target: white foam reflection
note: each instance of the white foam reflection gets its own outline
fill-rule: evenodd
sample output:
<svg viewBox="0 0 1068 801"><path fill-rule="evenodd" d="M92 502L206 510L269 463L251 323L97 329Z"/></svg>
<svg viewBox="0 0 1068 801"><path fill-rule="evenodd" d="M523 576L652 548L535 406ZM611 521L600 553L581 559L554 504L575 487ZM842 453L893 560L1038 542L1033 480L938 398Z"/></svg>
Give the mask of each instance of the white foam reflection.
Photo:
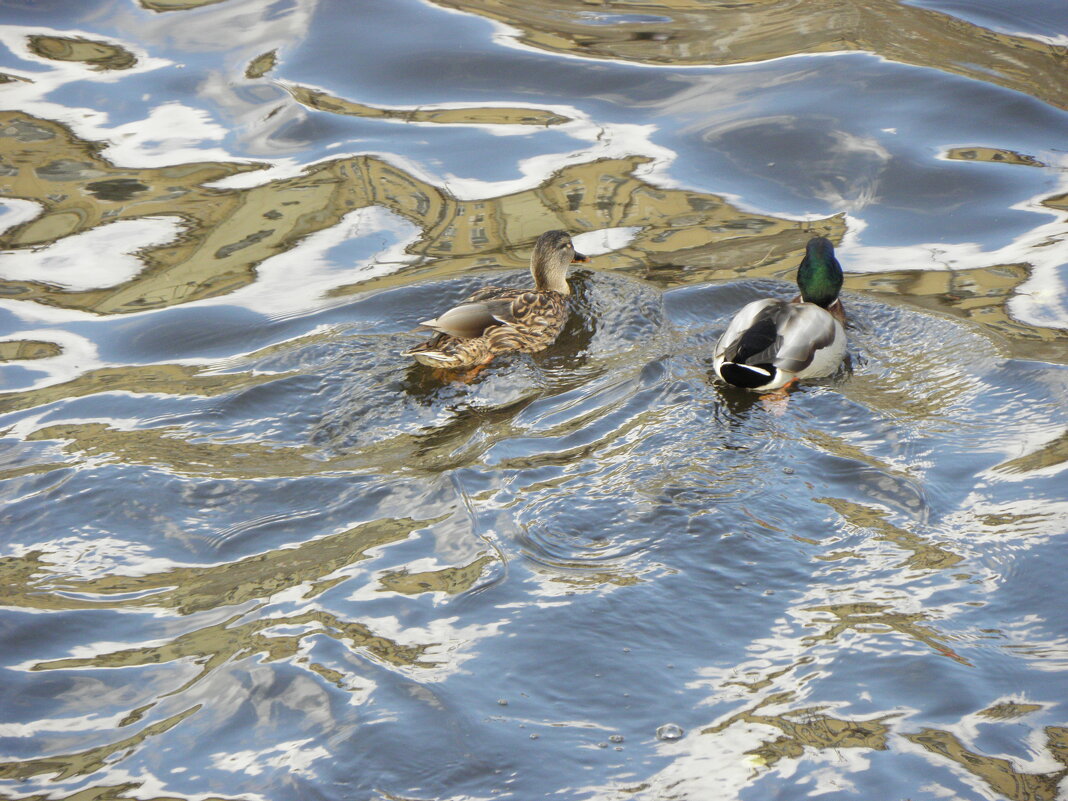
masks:
<svg viewBox="0 0 1068 801"><path fill-rule="evenodd" d="M1068 329L1068 291L1060 272L1068 263L1068 225L1062 212L1043 203L1052 195L1068 192L1068 178L1063 178L1053 193L1047 190L1011 207L1050 217L1050 221L1025 232L1003 247L995 250L985 250L976 242L935 242L888 246L863 245L863 232L867 225L863 218L847 214L847 232L838 250L845 272L872 273L906 270L925 271L959 271L988 268L1003 265L1028 264L1031 269L1031 276L1017 288L1006 307L1014 318L1031 325ZM1061 168L1068 167L1068 160L1062 160Z"/></svg>
<svg viewBox="0 0 1068 801"><path fill-rule="evenodd" d="M267 259L257 267L257 280L227 295L202 300L188 305L239 305L274 318L282 318L350 302L348 297L328 298L328 292L338 287L389 274L418 262L420 257L407 253L406 248L418 239L420 230L406 219L382 207L373 206L357 209L343 216L337 225L312 233L285 252ZM342 251L336 258L331 254L336 250Z"/></svg>
<svg viewBox="0 0 1068 801"><path fill-rule="evenodd" d="M391 670L400 672L421 683L440 682L461 671L464 664L479 655L476 647L480 641L498 636L508 624L506 620L462 625L460 616L441 617L428 620L424 626L414 625L410 620L402 621L396 616L371 617L361 616L360 620L378 635L402 646L425 647L419 663L414 665L390 665ZM349 596L351 600L358 600L364 594L358 591Z"/></svg>
<svg viewBox="0 0 1068 801"><path fill-rule="evenodd" d="M33 386L39 387L68 380L79 373L104 366L104 361L99 358L97 345L89 337L56 328L28 328L19 330L16 334L0 337L0 341L41 341L56 344L62 351L56 355L34 360L23 364L24 369L43 374L43 378L34 382Z"/></svg>
<svg viewBox="0 0 1068 801"><path fill-rule="evenodd" d="M111 222L53 241L47 245L29 250L9 251L0 263L0 277L7 280L35 281L77 291L117 286L136 277L145 266L136 252L173 241L184 228L178 217L151 216Z"/></svg>
<svg viewBox="0 0 1068 801"><path fill-rule="evenodd" d="M37 202L16 198L3 198L0 202L0 235L11 228L29 221L38 216L43 209L43 205Z"/></svg>
<svg viewBox="0 0 1068 801"><path fill-rule="evenodd" d="M282 2L265 3L260 0L230 0L196 8L183 9L180 13L156 13L137 8L119 9L108 19L120 29L124 29L141 40L163 47L173 48L188 52L222 52L235 61L247 57L240 65L268 50L301 41L305 38L320 0L286 0Z"/></svg>
<svg viewBox="0 0 1068 801"><path fill-rule="evenodd" d="M58 121L71 128L82 139L107 142L103 155L117 164L133 167L151 167L170 166L208 160L239 161L221 148L200 148L199 143L220 141L226 137L228 130L213 121L207 112L176 101L164 102L149 108L146 117L115 126L107 112L91 108L70 106L48 101L46 97L68 84L83 81L105 84L113 84L165 68L180 69L171 60L149 56L141 46L79 30L60 30L48 28L0 25L0 41L22 60L47 67L43 72L4 67L6 72L26 80L7 83L4 89L6 106L37 117ZM55 61L37 55L28 48L29 36L39 35L107 41L132 53L138 60L128 69L99 71L84 63Z"/></svg>

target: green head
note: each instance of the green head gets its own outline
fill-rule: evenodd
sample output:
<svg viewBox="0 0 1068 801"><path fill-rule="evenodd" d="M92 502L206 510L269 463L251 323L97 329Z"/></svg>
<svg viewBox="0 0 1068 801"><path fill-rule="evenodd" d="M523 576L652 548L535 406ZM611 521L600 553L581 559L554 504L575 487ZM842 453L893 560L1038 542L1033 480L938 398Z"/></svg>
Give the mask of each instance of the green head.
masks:
<svg viewBox="0 0 1068 801"><path fill-rule="evenodd" d="M837 299L844 280L843 271L835 256L833 244L826 237L814 237L807 242L806 253L798 269L797 282L803 301L808 302L827 308Z"/></svg>

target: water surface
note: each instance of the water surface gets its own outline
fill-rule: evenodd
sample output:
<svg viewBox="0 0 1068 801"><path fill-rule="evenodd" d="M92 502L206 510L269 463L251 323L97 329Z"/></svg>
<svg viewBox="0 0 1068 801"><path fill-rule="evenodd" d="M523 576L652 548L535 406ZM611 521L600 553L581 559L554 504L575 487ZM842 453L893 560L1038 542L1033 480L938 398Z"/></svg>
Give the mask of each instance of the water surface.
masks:
<svg viewBox="0 0 1068 801"><path fill-rule="evenodd" d="M0 12L0 639L0 792L12 799L659 799L880 798L1059 799L1068 791L1068 632L1058 586L1067 567L1068 353L1065 29L1058 3L873 2L623 3L283 0L6 2ZM795 267L814 232L834 239L846 271L849 367L776 403L716 383L710 351L734 309L760 296L790 297ZM501 358L468 384L444 381L400 355L418 322L487 282L524 282L532 239L548 228L568 229L593 260L572 272L572 314L560 339L542 354Z"/></svg>

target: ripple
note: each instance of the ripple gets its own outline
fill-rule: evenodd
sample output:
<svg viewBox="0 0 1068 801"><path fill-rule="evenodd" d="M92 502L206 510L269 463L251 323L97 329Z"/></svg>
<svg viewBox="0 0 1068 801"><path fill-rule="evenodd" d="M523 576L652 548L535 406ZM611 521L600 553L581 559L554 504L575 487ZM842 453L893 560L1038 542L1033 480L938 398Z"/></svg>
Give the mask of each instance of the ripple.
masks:
<svg viewBox="0 0 1068 801"><path fill-rule="evenodd" d="M3 265L0 274L0 378L0 668L5 689L0 796L39 798L289 798L789 798L810 795L1054 798L1064 781L1068 661L1061 608L1068 381L1064 352L1063 57L1037 32L1057 3L1027 0L1018 34L1002 9L880 0L843 9L839 0L736 4L651 2L625 9L555 0L506 4L484 0L367 0L357 16L313 0L265 4L186 0L143 0L88 9L8 2L2 87L14 111L0 113ZM758 296L792 297L797 261L813 230L844 244L850 361L838 375L798 386L782 404L721 385L711 369L712 348L733 311ZM401 356L419 320L489 282L524 283L533 236L556 227L592 242L590 263L572 271L572 314L556 343L539 354L501 357L467 384L444 380Z"/></svg>

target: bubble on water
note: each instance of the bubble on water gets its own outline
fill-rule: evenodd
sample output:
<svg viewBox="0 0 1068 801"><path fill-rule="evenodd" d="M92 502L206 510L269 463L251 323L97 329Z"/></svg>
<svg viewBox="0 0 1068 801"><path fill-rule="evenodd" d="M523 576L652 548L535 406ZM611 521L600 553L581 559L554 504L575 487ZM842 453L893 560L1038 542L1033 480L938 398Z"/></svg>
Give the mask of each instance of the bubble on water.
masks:
<svg viewBox="0 0 1068 801"><path fill-rule="evenodd" d="M784 474L791 475L795 473L795 472L794 468L789 467L785 467L781 470Z"/></svg>
<svg viewBox="0 0 1068 801"><path fill-rule="evenodd" d="M605 749L609 746L607 742L598 742L597 745L598 748Z"/></svg>
<svg viewBox="0 0 1068 801"><path fill-rule="evenodd" d="M506 706L508 705L508 701L507 700L502 698L497 700L497 704L502 706Z"/></svg>
<svg viewBox="0 0 1068 801"><path fill-rule="evenodd" d="M539 739L540 735L536 733L532 733L529 735L529 739L534 740L535 740Z"/></svg>
<svg viewBox="0 0 1068 801"><path fill-rule="evenodd" d="M679 739L683 736L684 732L682 727L673 723L669 723L661 726L657 729L656 734L657 739L664 741L673 741Z"/></svg>
<svg viewBox="0 0 1068 801"><path fill-rule="evenodd" d="M624 740L624 736L619 734L614 734L609 737L610 741L614 743L622 743Z"/></svg>

